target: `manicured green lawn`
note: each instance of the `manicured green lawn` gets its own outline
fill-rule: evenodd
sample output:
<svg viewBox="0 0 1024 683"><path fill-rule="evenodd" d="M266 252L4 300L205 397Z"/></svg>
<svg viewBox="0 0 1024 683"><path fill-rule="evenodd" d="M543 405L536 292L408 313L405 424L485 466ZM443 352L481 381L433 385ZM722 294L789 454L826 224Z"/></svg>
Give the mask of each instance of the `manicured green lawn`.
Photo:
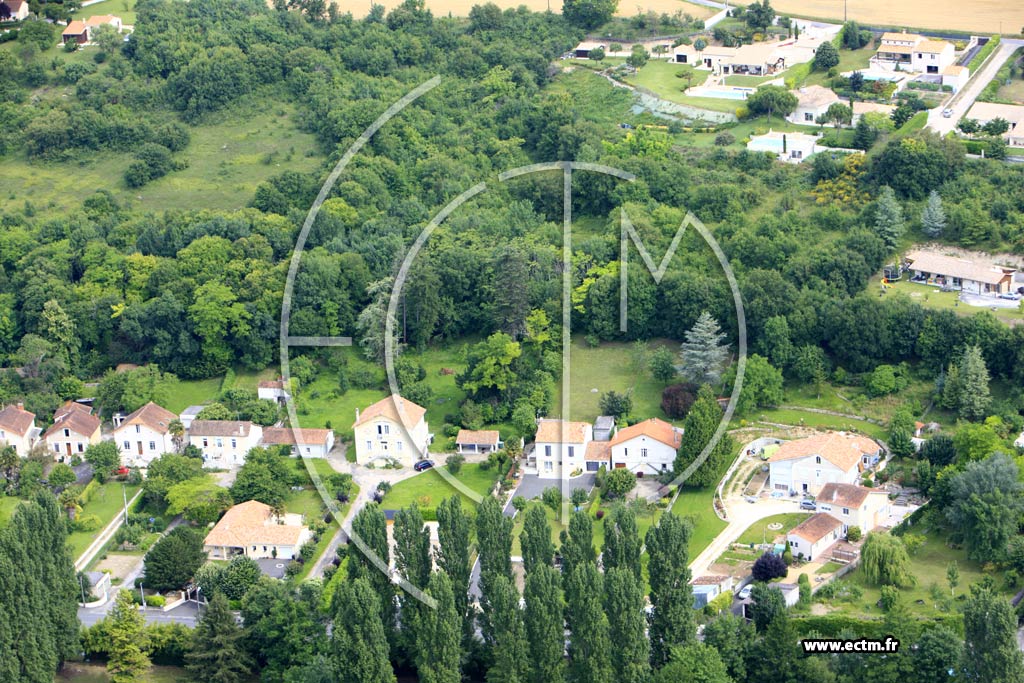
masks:
<svg viewBox="0 0 1024 683"><path fill-rule="evenodd" d="M130 501L140 487L129 485L125 486L123 492L121 482L107 482L96 491L90 500L82 509L81 515L96 515L100 520L100 527L93 531L74 531L68 537L68 543L71 549L73 558L77 559L88 547L96 537L111 521L116 515L122 513L125 498Z"/></svg>
<svg viewBox="0 0 1024 683"><path fill-rule="evenodd" d="M926 541L911 559L910 569L917 581L916 586L901 590L901 595L917 617L935 616L942 613L931 595L931 585L937 585L945 596L950 596L950 589L945 576L949 562L956 561L960 574L960 581L956 591L957 596L968 593L970 585L981 580L983 576L980 564L967 559L965 549L952 549L946 545L946 536L936 531L931 531L925 535ZM837 603L833 605L841 612L855 616L881 616L881 610L875 606L880 597L880 588L867 583L861 570L856 569L844 578L857 585L863 590L863 597L853 603ZM996 586L1008 598L1016 591L1006 588L997 576Z"/></svg>
<svg viewBox="0 0 1024 683"><path fill-rule="evenodd" d="M13 514L16 508L21 502L20 498L8 496L2 496L0 499L0 526L4 526Z"/></svg>
<svg viewBox="0 0 1024 683"><path fill-rule="evenodd" d="M819 567L815 572L815 574L830 574L835 572L839 570L843 565L841 563L830 561Z"/></svg>
<svg viewBox="0 0 1024 683"><path fill-rule="evenodd" d="M693 523L693 531L689 545L689 556L691 560L697 557L727 525L715 513L713 507L714 491L713 487L705 489L685 489L681 492L672 509L673 514L686 518L690 518Z"/></svg>
<svg viewBox="0 0 1024 683"><path fill-rule="evenodd" d="M857 50L839 49L840 62L837 68L839 73L856 70L865 69L869 66L869 61L875 52L875 48L871 44ZM811 72L802 85L821 85L827 87L827 83L830 79L827 71L817 70Z"/></svg>
<svg viewBox="0 0 1024 683"><path fill-rule="evenodd" d="M745 148L751 136L764 134L770 131L783 132L796 132L813 133L816 129L812 127L796 125L776 115L769 121L763 116L746 120L735 125L715 132L684 132L674 136L673 141L678 145L685 147L707 148L715 145L715 140L720 132L727 132L734 137L734 142L725 147L732 149Z"/></svg>
<svg viewBox="0 0 1024 683"><path fill-rule="evenodd" d="M725 85L745 87L755 87L772 80L782 77L779 73L768 76L734 75L725 76Z"/></svg>
<svg viewBox="0 0 1024 683"><path fill-rule="evenodd" d="M571 346L570 419L575 420L593 421L600 414L599 401L601 394L611 390L619 392L631 392L633 403L632 415L639 419L654 417L669 420L660 407L661 393L663 386L644 373L637 374L631 366L632 347L625 343L603 343L597 347L590 347L584 343L582 338L575 338ZM555 417L561 416L561 382L558 382L550 416ZM650 345L651 351L662 343L670 344L670 348L676 349L674 342L655 342Z"/></svg>
<svg viewBox="0 0 1024 683"><path fill-rule="evenodd" d="M754 523L735 541L744 544L760 544L764 542L772 542L777 536L783 536L808 517L811 513L784 513L766 518ZM768 527L775 524L781 524L783 528L774 530Z"/></svg>
<svg viewBox="0 0 1024 683"><path fill-rule="evenodd" d="M463 507L473 512L478 504L463 493L458 491L434 468L399 482L384 497L382 506L387 509L400 509L415 504L422 508L431 509L435 508L445 499L453 495L460 495ZM497 470L493 468L485 470L481 468L479 463L467 463L462 468L455 478L480 496L486 495L492 488L497 478ZM443 463L438 463L438 467L442 467Z"/></svg>
<svg viewBox="0 0 1024 683"><path fill-rule="evenodd" d="M219 393L222 380L221 376L199 380L182 380L176 383L164 407L178 415L187 407L191 405L199 405L213 401Z"/></svg>
<svg viewBox="0 0 1024 683"><path fill-rule="evenodd" d="M630 84L642 87L653 92L664 99L674 101L673 98L687 88L702 85L710 74L710 71L694 69L686 65L675 63L669 60L652 59L635 74L627 79ZM685 72L691 73L692 77L688 80L676 75Z"/></svg>
<svg viewBox="0 0 1024 683"><path fill-rule="evenodd" d="M83 20L96 15L102 15L111 14L120 17L125 25L133 25L136 19L135 8L136 5L135 0L103 0L105 1L76 10L72 15L72 19Z"/></svg>
<svg viewBox="0 0 1024 683"><path fill-rule="evenodd" d="M954 291L946 292L935 286L910 282L909 280L899 280L889 284L889 288L885 290L885 296L891 296L897 294L908 296L917 303L927 308L951 310L958 315L967 316L984 311L988 311L1002 321L1010 324L1014 321L1024 319L1024 315L1019 307L1011 308L987 308L968 305L959 301L959 293ZM879 279L873 278L869 283L868 287L869 291L881 291Z"/></svg>

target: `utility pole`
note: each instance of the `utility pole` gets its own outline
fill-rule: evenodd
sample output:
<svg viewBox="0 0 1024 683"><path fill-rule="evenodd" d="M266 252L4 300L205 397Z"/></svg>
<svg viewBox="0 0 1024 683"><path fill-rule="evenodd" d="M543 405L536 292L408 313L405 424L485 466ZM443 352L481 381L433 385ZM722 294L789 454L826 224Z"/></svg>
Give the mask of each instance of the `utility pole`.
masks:
<svg viewBox="0 0 1024 683"><path fill-rule="evenodd" d="M124 483L122 483L122 487L124 506L124 524L127 525L128 523L128 513L126 493L126 487Z"/></svg>
<svg viewBox="0 0 1024 683"><path fill-rule="evenodd" d="M847 21L847 8L848 0L844 0L844 23L848 22Z"/></svg>

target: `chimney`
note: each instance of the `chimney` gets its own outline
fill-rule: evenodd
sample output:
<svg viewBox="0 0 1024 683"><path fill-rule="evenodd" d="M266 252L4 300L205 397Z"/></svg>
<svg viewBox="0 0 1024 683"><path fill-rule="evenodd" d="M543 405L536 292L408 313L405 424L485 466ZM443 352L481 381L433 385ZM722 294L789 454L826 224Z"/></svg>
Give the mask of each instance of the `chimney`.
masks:
<svg viewBox="0 0 1024 683"><path fill-rule="evenodd" d="M24 408L23 402L20 401L16 403L18 409L23 410Z"/></svg>
<svg viewBox="0 0 1024 683"><path fill-rule="evenodd" d="M355 421L358 422L359 420L360 415L360 411L358 407L355 410Z"/></svg>

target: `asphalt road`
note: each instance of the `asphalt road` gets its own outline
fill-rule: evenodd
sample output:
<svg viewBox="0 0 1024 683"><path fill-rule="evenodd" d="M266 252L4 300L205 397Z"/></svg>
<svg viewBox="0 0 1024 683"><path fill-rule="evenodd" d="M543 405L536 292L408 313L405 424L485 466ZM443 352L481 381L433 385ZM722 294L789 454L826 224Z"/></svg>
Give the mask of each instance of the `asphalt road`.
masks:
<svg viewBox="0 0 1024 683"><path fill-rule="evenodd" d="M977 74L973 74L967 85L948 102L945 106L937 107L929 111L927 128L943 136L954 130L958 122L967 115L968 111L987 84L993 79L998 71L1014 52L1024 44L1024 40L1016 39L1003 39L999 47ZM951 116L947 118L942 116L942 111L946 108L950 108L954 111Z"/></svg>

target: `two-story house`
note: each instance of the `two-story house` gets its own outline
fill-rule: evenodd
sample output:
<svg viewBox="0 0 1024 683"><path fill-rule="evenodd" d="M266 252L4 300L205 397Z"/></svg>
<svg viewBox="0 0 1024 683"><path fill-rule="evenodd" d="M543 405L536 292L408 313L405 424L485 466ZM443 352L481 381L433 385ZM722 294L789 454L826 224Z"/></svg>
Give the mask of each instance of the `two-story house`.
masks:
<svg viewBox="0 0 1024 683"><path fill-rule="evenodd" d="M640 477L647 475L657 475L672 469L677 452L681 442L682 430L658 418L651 418L617 431L610 441L611 468L626 468Z"/></svg>
<svg viewBox="0 0 1024 683"><path fill-rule="evenodd" d="M556 419L539 419L533 454L536 464L537 473L540 478L556 479L569 478L575 473L583 471L586 462L584 457L590 444L593 440L593 428L590 423L584 422L567 421Z"/></svg>
<svg viewBox="0 0 1024 683"><path fill-rule="evenodd" d="M276 427L263 428L262 438L259 445L266 447L289 446L293 456L300 457L326 458L334 446L334 432L330 429Z"/></svg>
<svg viewBox="0 0 1024 683"><path fill-rule="evenodd" d="M122 464L126 466L147 467L149 463L164 453L174 452L175 447L170 430L171 423L179 418L174 413L152 402L150 402L123 418L113 432L113 437L121 453Z"/></svg>
<svg viewBox="0 0 1024 683"><path fill-rule="evenodd" d="M871 63L882 68L895 68L905 71L939 75L954 63L955 49L954 44L940 40L930 40L921 35L903 32L885 32L881 36L876 54L871 58Z"/></svg>
<svg viewBox="0 0 1024 683"><path fill-rule="evenodd" d="M53 425L42 434L48 448L58 462L66 462L76 457L82 457L88 446L99 442L101 438L101 420L93 415L90 407L69 400L55 412Z"/></svg>
<svg viewBox="0 0 1024 683"><path fill-rule="evenodd" d="M41 430L35 426L35 414L24 410L22 402L15 405L8 405L0 411L0 446L11 445L20 457L27 457L31 449L37 441Z"/></svg>
<svg viewBox="0 0 1024 683"><path fill-rule="evenodd" d="M857 482L863 472L873 468L880 462L882 451L880 445L867 437L843 432L829 432L783 443L769 458L769 482L773 490L794 494L801 493L816 495L824 485L831 482L851 484Z"/></svg>
<svg viewBox="0 0 1024 683"><path fill-rule="evenodd" d="M203 454L204 466L213 468L236 467L244 464L246 454L261 443L263 432L262 427L249 421L211 420L192 420L188 432L189 443L201 450Z"/></svg>
<svg viewBox="0 0 1024 683"><path fill-rule="evenodd" d="M858 527L864 532L868 532L877 527L889 517L891 510L887 492L875 490L851 484L829 483L822 487L816 497L816 508L818 512L825 512L840 520L843 525L842 531L845 536L850 526Z"/></svg>
<svg viewBox="0 0 1024 683"><path fill-rule="evenodd" d="M425 417L426 409L396 394L392 394L361 411L357 410L353 429L357 463L366 464L375 461L393 460L404 466L412 466L416 461L426 457L431 438Z"/></svg>
<svg viewBox="0 0 1024 683"><path fill-rule="evenodd" d="M26 0L2 0L0 3L0 21L24 21L29 15L30 11L29 2Z"/></svg>

